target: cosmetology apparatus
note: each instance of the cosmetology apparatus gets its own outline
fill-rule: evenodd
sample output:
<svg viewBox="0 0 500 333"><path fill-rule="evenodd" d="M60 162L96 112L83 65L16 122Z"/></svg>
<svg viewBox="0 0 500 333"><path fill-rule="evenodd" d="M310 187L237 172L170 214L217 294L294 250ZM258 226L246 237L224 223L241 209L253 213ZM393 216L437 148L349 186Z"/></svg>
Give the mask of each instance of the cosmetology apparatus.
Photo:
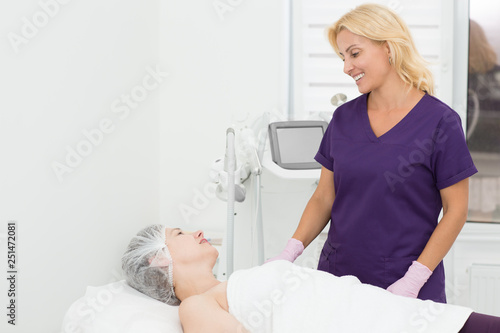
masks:
<svg viewBox="0 0 500 333"><path fill-rule="evenodd" d="M320 164L314 160L317 149L328 126L328 123L324 121L288 121L284 122L276 122L269 124L269 138L273 162L282 168L287 169L301 170L306 169L321 169Z"/></svg>
<svg viewBox="0 0 500 333"><path fill-rule="evenodd" d="M217 184L216 191L217 198L227 202L227 221L224 251L222 255L220 265L224 265L223 270L227 278L234 272L234 239L235 203L244 201L247 193L244 183L253 176L253 187L251 192L254 196L252 203L252 210L255 214L251 227L256 238L254 244L256 246L257 258L255 265L263 264L265 259L261 180L263 169L285 181L310 179L316 181L319 177L321 166L314 159L322 138L328 126L328 121L331 115L322 115L324 120L270 121L271 115L265 112L252 126L241 129L228 128L226 132L225 158L214 161L211 172L211 180ZM345 102L347 98L344 94L337 94L332 97L331 102L334 106L338 106Z"/></svg>
<svg viewBox="0 0 500 333"><path fill-rule="evenodd" d="M224 159L220 159L216 160L212 168L211 176L212 180L217 184L216 190L216 194L218 198L227 202L227 222L225 242L225 256L226 268L225 272L227 277L231 275L234 269L234 230L235 202L243 202L246 197L246 189L243 183L253 175L255 178L255 183L256 206L256 218L254 222L258 240L257 242L258 250L258 265L264 262L263 238L262 217L260 198L260 176L262 169L256 146L245 149L243 154L242 163L238 163L236 156L235 137L235 130L229 127L226 132L226 147Z"/></svg>

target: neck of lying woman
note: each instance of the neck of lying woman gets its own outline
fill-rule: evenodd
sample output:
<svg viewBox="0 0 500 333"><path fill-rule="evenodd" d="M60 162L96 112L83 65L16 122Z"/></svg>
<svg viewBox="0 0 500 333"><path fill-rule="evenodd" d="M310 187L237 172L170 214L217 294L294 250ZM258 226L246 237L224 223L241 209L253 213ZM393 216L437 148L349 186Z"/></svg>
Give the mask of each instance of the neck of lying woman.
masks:
<svg viewBox="0 0 500 333"><path fill-rule="evenodd" d="M177 297L181 302L185 299L191 296L203 294L221 283L214 276L211 270L207 271L208 270L203 271L195 270L197 271L189 270L180 270L177 272L174 271L174 287L175 293Z"/></svg>

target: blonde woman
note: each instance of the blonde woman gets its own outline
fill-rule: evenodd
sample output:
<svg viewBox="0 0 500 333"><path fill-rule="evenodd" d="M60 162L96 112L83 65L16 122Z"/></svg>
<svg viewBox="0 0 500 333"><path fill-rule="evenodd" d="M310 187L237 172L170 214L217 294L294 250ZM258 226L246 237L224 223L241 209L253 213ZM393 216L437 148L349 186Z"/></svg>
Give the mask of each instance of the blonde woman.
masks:
<svg viewBox="0 0 500 333"><path fill-rule="evenodd" d="M331 220L328 237L320 257L318 269L329 272L337 276L354 275L363 282L383 288L399 295L446 302L443 260L465 223L468 209L468 178L477 172L467 147L458 114L434 96L433 78L424 61L417 51L407 26L398 15L386 7L374 4L366 4L353 9L327 29L329 41L336 53L344 62L344 72L352 78L362 95L336 109L315 159L323 166L318 186L306 207L297 229L283 252L273 259L285 259L293 262ZM444 215L438 225L441 208Z"/></svg>

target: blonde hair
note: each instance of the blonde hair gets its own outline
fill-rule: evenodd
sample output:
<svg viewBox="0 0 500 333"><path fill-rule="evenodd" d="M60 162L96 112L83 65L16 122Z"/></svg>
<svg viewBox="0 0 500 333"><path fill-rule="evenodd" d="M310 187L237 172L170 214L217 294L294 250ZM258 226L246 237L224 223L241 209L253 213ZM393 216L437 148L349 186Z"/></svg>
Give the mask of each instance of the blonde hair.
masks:
<svg viewBox="0 0 500 333"><path fill-rule="evenodd" d="M353 33L367 38L376 44L381 45L387 42L391 53L391 64L394 68L399 76L409 87L413 87L426 92L432 96L434 93L434 82L432 73L427 67L427 63L419 53L416 48L407 25L404 22L396 13L387 7L376 4L365 4L357 7L344 15L336 22L327 29L327 33L329 41L337 54L342 58L337 43L337 36L342 30L346 29Z"/></svg>
<svg viewBox="0 0 500 333"><path fill-rule="evenodd" d="M497 56L491 45L489 43L485 34L483 30L477 22L470 20L469 51L469 73L479 73L484 74L486 73L495 67L497 60Z"/></svg>

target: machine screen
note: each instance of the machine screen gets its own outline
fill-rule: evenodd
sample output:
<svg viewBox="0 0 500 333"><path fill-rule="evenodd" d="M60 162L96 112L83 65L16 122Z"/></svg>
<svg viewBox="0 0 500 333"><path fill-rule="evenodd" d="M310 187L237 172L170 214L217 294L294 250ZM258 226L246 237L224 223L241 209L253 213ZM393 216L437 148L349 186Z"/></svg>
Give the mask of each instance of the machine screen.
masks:
<svg viewBox="0 0 500 333"><path fill-rule="evenodd" d="M324 121L318 121L310 120L308 121L290 121L269 123L269 135L272 158L276 164L285 169L295 169L299 170L314 169L320 169L321 165L314 160L325 132L329 124Z"/></svg>
<svg viewBox="0 0 500 333"><path fill-rule="evenodd" d="M277 136L281 161L283 163L304 163L315 162L314 157L317 153L323 134L323 127L306 127L302 128L277 128Z"/></svg>

